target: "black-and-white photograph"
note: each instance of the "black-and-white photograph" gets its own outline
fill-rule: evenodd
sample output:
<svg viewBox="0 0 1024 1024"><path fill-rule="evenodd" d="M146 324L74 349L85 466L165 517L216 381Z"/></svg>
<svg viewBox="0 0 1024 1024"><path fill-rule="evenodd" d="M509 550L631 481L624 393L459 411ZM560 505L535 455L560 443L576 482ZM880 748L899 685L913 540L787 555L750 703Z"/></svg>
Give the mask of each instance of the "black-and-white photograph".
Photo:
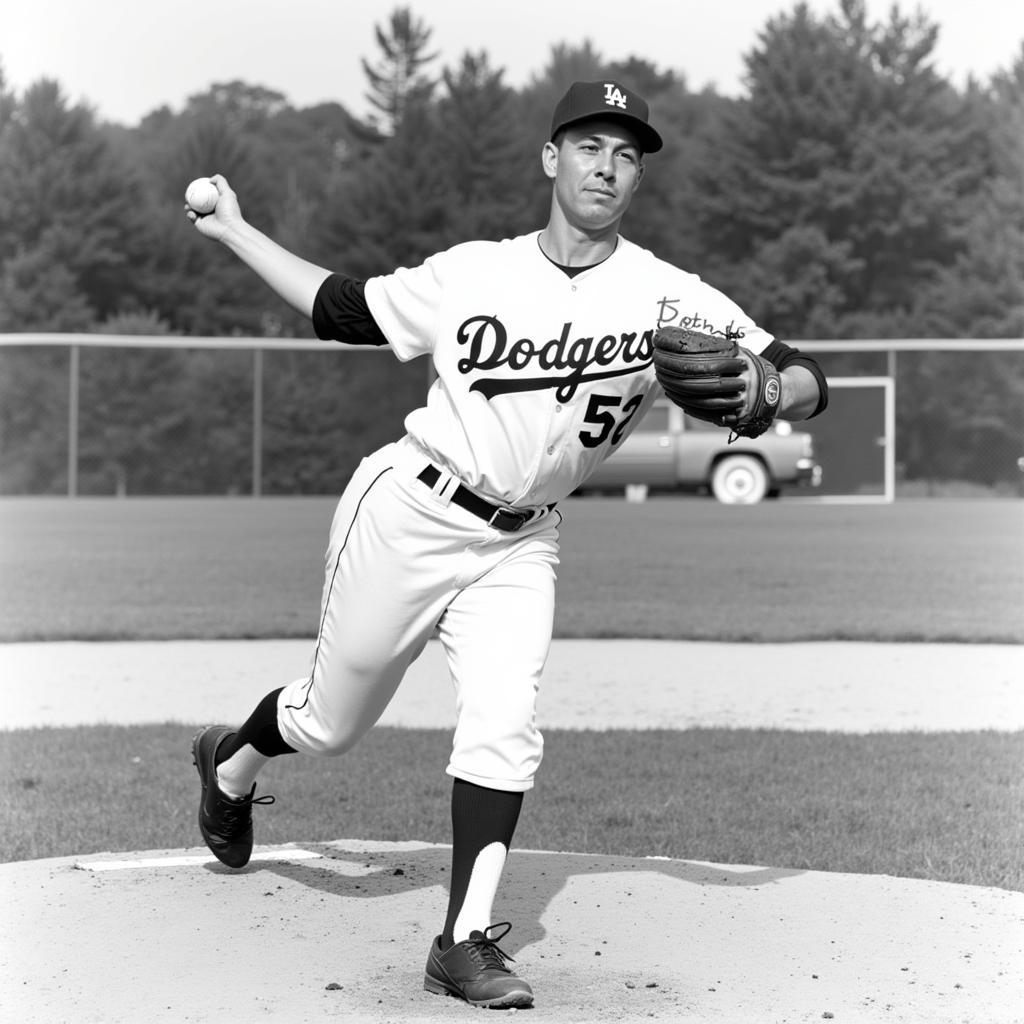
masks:
<svg viewBox="0 0 1024 1024"><path fill-rule="evenodd" d="M483 1009L558 1024L1024 1024L1024 8L998 0L730 0L683 3L237 0L190 8L115 0L45 0L4 8L0 26L0 1019L11 1024L446 1023Z"/></svg>

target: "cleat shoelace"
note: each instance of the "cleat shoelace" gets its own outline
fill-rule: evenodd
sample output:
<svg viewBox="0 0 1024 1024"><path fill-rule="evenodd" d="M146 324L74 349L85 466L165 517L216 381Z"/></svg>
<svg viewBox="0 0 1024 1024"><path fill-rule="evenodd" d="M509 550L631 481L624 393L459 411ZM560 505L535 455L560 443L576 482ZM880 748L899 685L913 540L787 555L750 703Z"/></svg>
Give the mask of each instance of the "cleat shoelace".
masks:
<svg viewBox="0 0 1024 1024"><path fill-rule="evenodd" d="M482 932L475 932L480 938L470 938L469 943L469 948L474 959L485 968L497 969L506 973L512 973L506 965L506 961L514 961L513 957L502 950L497 946L497 941L505 937L511 929L511 922L502 922L490 926ZM499 934L493 936L489 934L496 928L504 928Z"/></svg>
<svg viewBox="0 0 1024 1024"><path fill-rule="evenodd" d="M218 817L218 823L222 828L222 834L229 838L248 830L251 823L251 806L256 805L269 805L276 802L274 795L254 797L255 785L248 796L238 800L223 797L219 798Z"/></svg>

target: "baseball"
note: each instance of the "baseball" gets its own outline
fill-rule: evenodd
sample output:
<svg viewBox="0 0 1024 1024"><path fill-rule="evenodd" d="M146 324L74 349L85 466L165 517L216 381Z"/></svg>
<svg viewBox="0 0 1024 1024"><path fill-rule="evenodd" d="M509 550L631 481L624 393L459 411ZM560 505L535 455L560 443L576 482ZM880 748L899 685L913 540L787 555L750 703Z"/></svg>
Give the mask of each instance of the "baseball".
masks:
<svg viewBox="0 0 1024 1024"><path fill-rule="evenodd" d="M191 182L186 190L185 197L187 203L192 210L198 214L203 215L213 212L217 204L219 194L215 185L209 177L202 177Z"/></svg>

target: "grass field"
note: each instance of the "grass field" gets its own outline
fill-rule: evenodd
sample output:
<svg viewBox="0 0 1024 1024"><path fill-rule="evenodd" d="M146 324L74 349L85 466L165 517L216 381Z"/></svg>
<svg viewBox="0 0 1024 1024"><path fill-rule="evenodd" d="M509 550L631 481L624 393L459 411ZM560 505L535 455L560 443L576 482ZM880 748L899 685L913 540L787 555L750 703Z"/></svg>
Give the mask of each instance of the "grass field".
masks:
<svg viewBox="0 0 1024 1024"><path fill-rule="evenodd" d="M633 505L617 499L574 499L564 502L556 636L782 641L820 639L905 641L1024 642L1024 503L1016 500L917 500L879 506L837 506L778 501L754 507L724 507L710 500L664 498ZM0 640L312 636L318 619L323 556L333 505L330 499L23 499L0 499Z"/></svg>
<svg viewBox="0 0 1024 1024"><path fill-rule="evenodd" d="M876 873L1024 889L1024 734L879 734L866 736L718 729L644 732L546 731L545 764L527 801L515 841L520 847L679 858L819 870ZM9 860L110 850L172 848L200 845L194 817L199 788L189 754L191 727L164 726L29 730L0 734L5 765L0 781L0 859ZM276 794L277 804L257 810L259 842L308 842L342 837L449 842L449 780L444 773L451 739L446 731L378 728L341 760L286 758L261 775L261 791Z"/></svg>
<svg viewBox="0 0 1024 1024"><path fill-rule="evenodd" d="M546 761L516 837L520 847L666 856L822 870L874 872L1024 890L1024 733L878 734L865 736L750 730L548 732ZM835 507L783 502L752 508L724 508L708 501L660 499L640 505L590 499L566 501L557 632L561 636L634 636L751 641L816 639L1024 642L1024 506L1018 501L910 501L888 506ZM310 636L315 628L323 548L333 503L323 499L0 500L0 639ZM0 859L195 845L195 775L188 752L190 728L156 726L0 732ZM263 777L280 802L260 811L260 842L345 837L447 841L448 781L444 773L450 738L443 732L378 729L338 762L289 757Z"/></svg>

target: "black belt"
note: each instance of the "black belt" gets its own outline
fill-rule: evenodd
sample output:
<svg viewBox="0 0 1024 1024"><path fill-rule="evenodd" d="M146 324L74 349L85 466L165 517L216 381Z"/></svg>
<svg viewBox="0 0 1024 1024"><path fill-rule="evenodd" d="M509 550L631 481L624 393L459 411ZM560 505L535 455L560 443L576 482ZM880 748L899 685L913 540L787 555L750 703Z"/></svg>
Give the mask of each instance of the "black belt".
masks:
<svg viewBox="0 0 1024 1024"><path fill-rule="evenodd" d="M534 517L534 512L521 510L506 506L492 504L476 494L460 483L451 497L451 501L480 518L497 529L507 532L516 532ZM432 488L441 476L440 469L429 463L418 475L418 479Z"/></svg>

